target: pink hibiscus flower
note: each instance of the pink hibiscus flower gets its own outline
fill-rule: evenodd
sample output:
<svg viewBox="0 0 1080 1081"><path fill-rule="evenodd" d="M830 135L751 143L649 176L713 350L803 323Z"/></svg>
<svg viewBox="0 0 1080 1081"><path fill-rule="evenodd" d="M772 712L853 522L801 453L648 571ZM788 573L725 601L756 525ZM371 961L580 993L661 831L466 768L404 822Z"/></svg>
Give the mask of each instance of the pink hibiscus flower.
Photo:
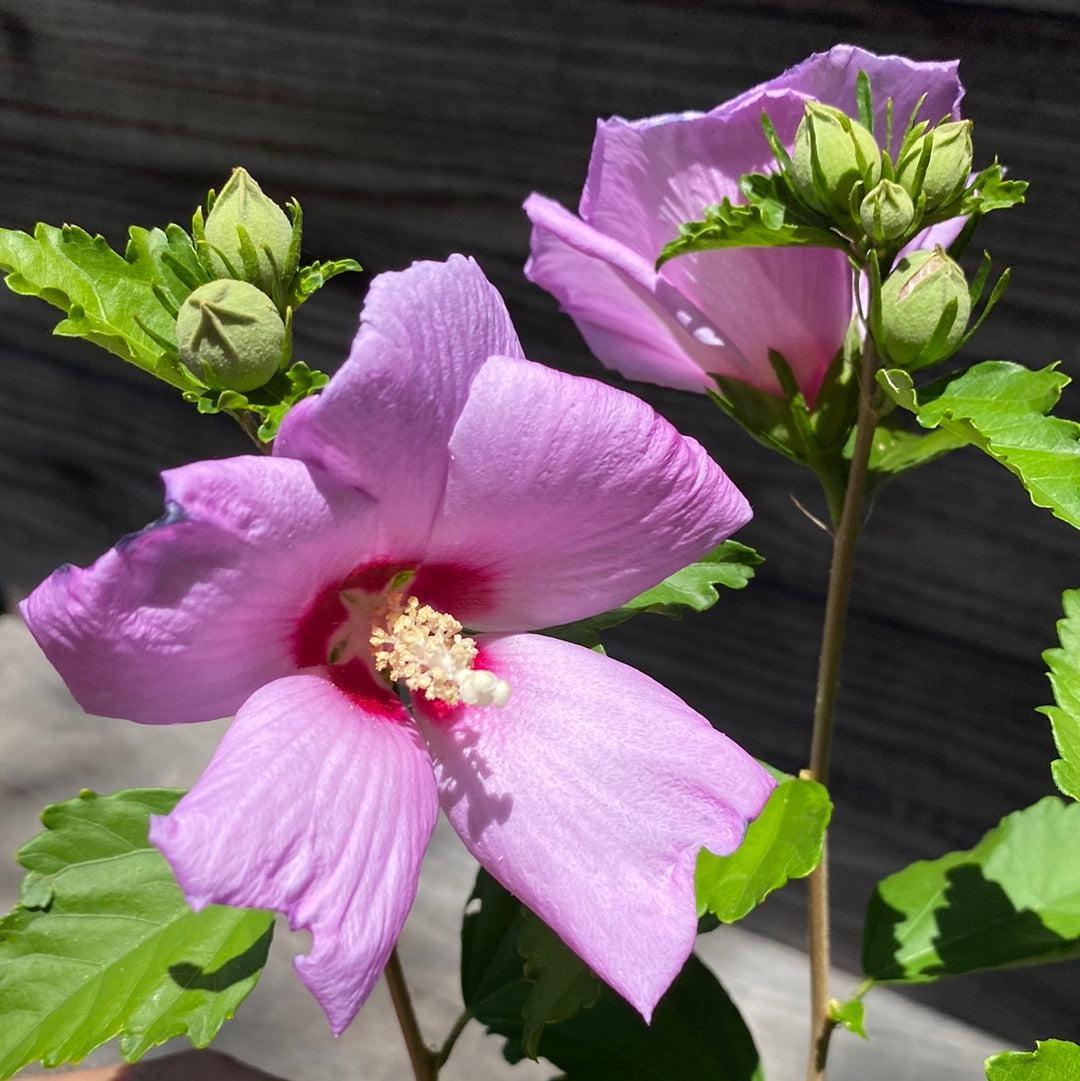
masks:
<svg viewBox="0 0 1080 1081"><path fill-rule="evenodd" d="M705 207L728 198L741 203L738 180L746 172L774 172L775 163L761 129L761 113L767 110L783 143L790 149L808 97L856 114L856 77L864 69L872 81L878 139L884 139L886 98L892 96L896 113L891 151L897 150L908 117L922 93L928 94L918 116L936 124L945 114L958 119L962 91L955 62L919 63L898 56L880 56L842 44L705 113L687 112L631 121L616 117L599 123L577 216L540 194L531 195L524 207L534 226L526 275L557 298L598 358L627 377L701 393L713 386L712 373L734 378L776 395L781 391L767 356L770 348L783 354L805 396L813 403L825 373L840 348L853 313L852 274L845 255L838 250L813 248L715 250L680 256L656 271L653 263L684 222L700 219ZM910 248L950 243L963 223L959 220L927 230Z"/></svg>
<svg viewBox="0 0 1080 1081"><path fill-rule="evenodd" d="M474 262L459 256L374 280L350 358L320 396L300 404L286 419L272 456L197 462L166 473L167 514L84 569L60 568L23 603L25 621L86 710L148 723L183 723L236 714L210 765L169 816L152 820L151 838L167 857L193 908L212 902L277 909L314 937L296 969L340 1034L378 979L414 899L420 864L440 805L471 853L646 1016L683 965L695 937L694 867L699 847L729 854L768 796L773 782L748 755L672 694L639 672L583 647L526 632L588 616L618 605L718 544L751 516L744 497L701 449L629 394L527 362L500 298ZM408 706L391 686L408 688Z"/></svg>

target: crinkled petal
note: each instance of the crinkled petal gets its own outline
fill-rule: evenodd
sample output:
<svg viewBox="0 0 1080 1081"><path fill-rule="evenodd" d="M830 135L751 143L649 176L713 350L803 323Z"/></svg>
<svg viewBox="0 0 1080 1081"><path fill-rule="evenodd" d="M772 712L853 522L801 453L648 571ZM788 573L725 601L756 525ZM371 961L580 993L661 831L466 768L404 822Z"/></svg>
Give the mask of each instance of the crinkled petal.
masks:
<svg viewBox="0 0 1080 1081"><path fill-rule="evenodd" d="M485 630L527 630L566 622L617 606L712 549L750 519L750 508L744 497L695 440L684 437L642 401L626 392L515 358L492 358L479 372L449 445L452 459L444 501L430 540L429 558L443 564L472 566L488 587L486 597L443 601L467 626Z"/></svg>
<svg viewBox="0 0 1080 1081"><path fill-rule="evenodd" d="M919 98L925 93L927 97L916 118L935 124L945 116L958 120L964 91L958 76L959 61L922 62L895 55L880 56L852 45L838 45L825 52L816 54L764 85L772 90L793 90L841 109L853 116L857 115L856 82L860 69L870 77L875 114L875 134L880 141L884 138L886 99L891 96L894 103L894 127L891 154L898 149L905 125Z"/></svg>
<svg viewBox="0 0 1080 1081"><path fill-rule="evenodd" d="M499 881L548 923L581 958L647 1018L692 951L697 922L693 872L700 847L726 855L739 845L748 822L760 812L774 783L753 759L670 692L636 670L584 648L541 636L524 635L482 640L480 663L511 683L511 699L503 709L460 709L421 721L433 755L443 809L471 853Z"/></svg>
<svg viewBox="0 0 1080 1081"><path fill-rule="evenodd" d="M89 712L150 723L202 721L231 714L261 685L297 670L292 639L299 619L323 586L390 545L371 498L298 461L255 456L195 463L163 474L167 511L161 520L120 542L88 568L63 567L52 574L23 602L22 611L30 630L79 703Z"/></svg>
<svg viewBox="0 0 1080 1081"><path fill-rule="evenodd" d="M438 807L430 758L418 731L401 709L376 712L313 674L278 680L257 691L240 710L203 775L168 817L151 819L150 838L169 860L188 901L196 910L209 903L272 909L287 914L291 927L312 932L311 951L294 962L301 979L323 1007L335 1036L345 1029L377 981L414 901L421 860L436 821Z"/></svg>
<svg viewBox="0 0 1080 1081"><path fill-rule="evenodd" d="M454 254L445 262L419 262L404 271L380 274L371 284L350 356L322 393L302 403L287 415L275 444L275 455L300 458L320 465L346 483L356 485L392 506L400 527L415 545L421 543L441 495L447 462L447 442L477 369L492 355L522 356L521 347L501 298L473 259Z"/></svg>

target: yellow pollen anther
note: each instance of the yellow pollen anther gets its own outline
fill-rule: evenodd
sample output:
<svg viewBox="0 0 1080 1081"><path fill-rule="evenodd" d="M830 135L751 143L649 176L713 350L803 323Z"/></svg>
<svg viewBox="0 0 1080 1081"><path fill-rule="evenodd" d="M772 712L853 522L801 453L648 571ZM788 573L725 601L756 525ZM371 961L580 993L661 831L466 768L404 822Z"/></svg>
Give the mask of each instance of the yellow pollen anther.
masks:
<svg viewBox="0 0 1080 1081"><path fill-rule="evenodd" d="M410 596L403 604L403 594L394 592L388 595L386 602L374 614L369 641L373 651L375 668L393 682L403 684L413 692L421 692L430 700L440 700L450 705L463 703L476 706L505 705L510 693L510 685L490 672L472 668L479 652L473 639L462 635L462 625L458 620L427 605L422 605L416 596Z"/></svg>

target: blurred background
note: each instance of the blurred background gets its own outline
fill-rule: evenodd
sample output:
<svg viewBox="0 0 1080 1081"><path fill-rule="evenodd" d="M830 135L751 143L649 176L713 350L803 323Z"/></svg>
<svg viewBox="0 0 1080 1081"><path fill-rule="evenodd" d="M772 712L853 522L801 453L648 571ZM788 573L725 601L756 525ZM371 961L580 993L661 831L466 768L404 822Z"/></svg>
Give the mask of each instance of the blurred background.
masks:
<svg viewBox="0 0 1080 1081"><path fill-rule="evenodd" d="M987 219L978 240L1014 272L1010 293L967 349L969 359L1003 358L1080 373L1076 328L1080 278L1074 172L1080 165L1080 7L1073 1L886 3L876 0L704 2L525 0L231 0L0 0L0 225L30 229L36 220L76 223L122 247L127 224L188 223L195 202L243 163L277 200L294 194L304 204L306 257L356 256L368 273L336 280L299 315L294 355L331 371L346 354L367 282L375 272L459 250L473 254L505 296L530 358L627 386L707 446L755 505L756 518L740 537L767 557L753 585L688 624L642 619L612 634L610 652L661 679L754 753L789 771L804 765L829 545L792 503L821 506L811 480L749 440L703 398L620 381L593 361L569 319L521 274L530 232L519 203L534 189L576 206L598 115L634 116L712 106L838 40L922 59L960 58L979 163L997 153L1015 176L1032 181L1027 207ZM1062 588L1080 586L1077 534L1031 504L1001 468L970 450L893 482L879 494L860 549L831 786L836 803L832 840L837 962L857 969L862 913L874 882L910 861L973 843L1004 814L1051 792L1049 722L1032 711L1050 698L1039 651L1053 644ZM83 562L160 513L159 470L195 458L244 453L245 441L228 419L199 417L172 390L86 344L48 336L58 316L42 303L1 292L0 312L0 588L10 607L60 561ZM917 999L1024 1045L1049 1035L1077 1038L1077 966L1073 963L922 988ZM774 896L748 920L749 928L784 945L801 945L804 890L799 883ZM38 791L9 745L0 796L35 806L73 791ZM82 765L93 766L94 741L82 738ZM1067 392L1063 413L1077 416L1080 394ZM131 776L126 783L163 783L163 776ZM20 643L18 665L34 655Z"/></svg>

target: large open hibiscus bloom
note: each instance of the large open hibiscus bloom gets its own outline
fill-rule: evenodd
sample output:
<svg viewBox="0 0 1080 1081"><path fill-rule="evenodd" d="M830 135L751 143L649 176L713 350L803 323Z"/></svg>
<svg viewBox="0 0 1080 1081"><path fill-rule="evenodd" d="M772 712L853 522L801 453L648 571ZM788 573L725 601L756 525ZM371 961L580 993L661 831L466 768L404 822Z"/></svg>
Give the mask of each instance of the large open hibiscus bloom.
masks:
<svg viewBox="0 0 1080 1081"><path fill-rule="evenodd" d="M38 642L86 710L151 723L190 722L237 714L210 765L169 817L153 820L151 832L194 908L212 902L277 909L314 938L296 967L338 1033L349 1023L383 968L414 898L419 868L440 804L471 853L646 1016L687 959L695 935L694 868L699 847L730 853L768 796L772 781L749 756L668 691L637 671L582 647L524 632L585 617L619 604L715 546L750 517L746 500L702 450L630 395L527 362L499 296L472 261L454 257L379 277L372 285L351 356L323 393L293 409L270 456L201 462L165 473L167 512L160 521L122 542L87 569L60 568L33 593L22 609Z"/></svg>
<svg viewBox="0 0 1080 1081"><path fill-rule="evenodd" d="M713 386L712 373L732 377L774 394L780 390L767 354L771 348L784 355L807 399L813 402L827 369L841 346L853 312L852 276L845 255L837 250L804 248L715 250L681 256L654 270L655 259L684 222L700 219L704 208L728 198L740 203L739 177L748 172L773 172L775 163L761 129L761 113L766 110L789 151L807 99L815 99L856 114L856 75L864 69L872 80L878 138L884 137L886 97L893 97L896 119L892 150L895 156L906 120L922 94L928 95L918 115L934 124L946 114L958 119L962 91L955 62L923 63L840 45L705 113L689 112L630 121L617 117L599 122L578 216L537 193L524 203L532 224L532 252L525 275L558 298L600 361L631 378L702 393ZM911 247L948 243L960 229L957 221L928 232Z"/></svg>

